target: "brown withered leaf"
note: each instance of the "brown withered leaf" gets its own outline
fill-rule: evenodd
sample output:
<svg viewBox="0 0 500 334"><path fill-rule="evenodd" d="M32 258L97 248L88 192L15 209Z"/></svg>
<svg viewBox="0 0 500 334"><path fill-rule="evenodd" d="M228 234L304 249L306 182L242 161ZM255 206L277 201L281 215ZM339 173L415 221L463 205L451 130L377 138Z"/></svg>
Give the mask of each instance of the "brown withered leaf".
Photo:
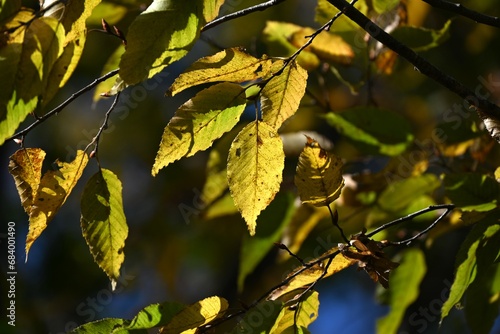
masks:
<svg viewBox="0 0 500 334"><path fill-rule="evenodd" d="M354 249L346 246L339 248L344 257L358 262L359 270L363 269L370 277L375 282L379 282L386 290L389 286L389 277L390 271L398 267L400 263L393 262L387 258L386 254L382 251L387 242L382 241L380 242L374 241L366 236L364 231L351 237L351 245Z"/></svg>

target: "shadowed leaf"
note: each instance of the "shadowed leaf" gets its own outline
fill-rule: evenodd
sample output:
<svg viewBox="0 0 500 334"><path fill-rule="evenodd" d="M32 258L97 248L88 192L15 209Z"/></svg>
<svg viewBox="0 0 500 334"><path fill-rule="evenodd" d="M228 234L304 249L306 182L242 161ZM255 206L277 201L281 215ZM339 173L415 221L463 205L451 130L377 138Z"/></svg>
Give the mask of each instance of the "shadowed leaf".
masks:
<svg viewBox="0 0 500 334"><path fill-rule="evenodd" d="M122 186L120 181L115 174L106 169L101 169L98 173L94 174L87 183L83 192L81 203L81 226L83 235L96 262L106 274L110 278L113 291L120 273L120 268L124 260L124 250L123 250L128 233L128 228L123 210L122 195Z"/></svg>

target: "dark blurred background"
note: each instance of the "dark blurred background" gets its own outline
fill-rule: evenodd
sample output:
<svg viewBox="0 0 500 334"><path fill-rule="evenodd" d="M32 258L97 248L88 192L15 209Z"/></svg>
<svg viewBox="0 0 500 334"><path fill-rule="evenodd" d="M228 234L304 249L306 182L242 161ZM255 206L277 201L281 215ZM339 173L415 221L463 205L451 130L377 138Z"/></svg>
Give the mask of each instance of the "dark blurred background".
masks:
<svg viewBox="0 0 500 334"><path fill-rule="evenodd" d="M0 147L0 212L2 223L1 233L6 233L7 222L15 222L17 247L16 314L16 333L63 333L81 324L107 317L131 318L142 308L152 303L173 300L190 303L212 295L223 296L231 301L231 306L240 307L239 301L248 303L279 281L294 261L275 265L277 251L273 251L248 279L245 294L238 296L236 285L241 237L247 232L243 221L236 213L207 221L197 214L199 195L205 180L205 170L208 151L170 165L153 178L150 173L163 130L177 107L191 97L197 89L191 89L173 98L164 98L164 93L178 74L196 59L218 51L215 44L221 47L243 46L252 53L259 55L267 51L258 39L267 20L287 21L301 25L317 27L314 17L315 2L290 0L275 7L224 24L205 33L187 57L167 68L160 76L149 81L147 95L126 113L111 115L111 128L102 138L99 151L102 166L115 172L123 183L123 201L129 229L121 280L113 293L106 276L93 261L80 230L80 198L85 182L98 168L92 160L79 183L60 211L31 249L29 261L25 264L24 243L28 227L28 218L21 206L14 182L7 169L8 159L18 148L12 141ZM320 283L318 287L321 304L319 318L310 328L312 333L374 333L376 319L388 311L376 301L377 288L367 275L352 268ZM442 47L425 52L425 57L470 87L478 86L478 76L486 76L500 69L500 37L497 30L458 17L453 23L450 38ZM46 168L57 159L69 161L76 149L83 149L100 126L111 99L92 102L92 93L87 93L30 133L25 140L26 147L42 147L47 153ZM411 66L399 59L395 76L376 78L375 97L386 108L400 108L412 121L423 137L435 123L438 114L461 100L412 70ZM428 317L421 314L421 307L434 309L452 280L454 255L467 231L459 230L443 237L426 250L429 271L421 287L423 295L407 313L403 330L409 333L436 333L439 322L438 315L430 313ZM47 109L56 105L100 75L103 64L120 42L102 34L90 31L82 59L72 78ZM282 131L315 130L334 141L339 136L313 114L318 111L305 97L303 107ZM410 22L439 29L451 14L430 8L421 1L410 0L408 14ZM329 92L332 108L339 109L366 102L362 89L355 97L339 82L332 78ZM301 251L305 258L314 250L317 236L329 237L335 242L338 235L327 220L319 224ZM441 333L468 333L462 312L454 310L442 326ZM495 0L463 2L478 11L499 16L500 10ZM112 16L104 18L125 31L138 10L115 22ZM260 1L227 1L226 10L230 12L255 4ZM349 160L349 147L339 143L338 149ZM184 216L180 208L195 208L192 215ZM1 234L0 247L6 254L5 234ZM287 171L294 171L293 159L287 162ZM100 17L93 17L90 23L97 28ZM6 260L1 260L2 274L6 272ZM133 95L134 87L129 87L123 94ZM29 117L20 128L34 121ZM4 291L6 282L4 278L0 282ZM7 333L8 327L1 327L0 332Z"/></svg>

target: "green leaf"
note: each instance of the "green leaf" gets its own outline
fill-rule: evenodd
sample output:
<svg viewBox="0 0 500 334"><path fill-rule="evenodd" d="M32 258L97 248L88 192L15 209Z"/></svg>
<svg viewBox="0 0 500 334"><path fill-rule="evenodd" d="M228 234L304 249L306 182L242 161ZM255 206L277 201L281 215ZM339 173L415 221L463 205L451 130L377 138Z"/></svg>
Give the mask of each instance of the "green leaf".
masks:
<svg viewBox="0 0 500 334"><path fill-rule="evenodd" d="M13 175L24 209L29 215L29 229L26 241L26 261L30 250L33 243L41 234L66 200L81 176L88 162L88 155L79 149L75 158L72 162L68 163L56 161L57 169L48 171L40 178L42 164L46 153L40 149L23 149L18 151L10 158L9 167L9 172Z"/></svg>
<svg viewBox="0 0 500 334"><path fill-rule="evenodd" d="M274 201L264 210L258 220L260 226L262 226L257 235L253 237L247 235L243 236L240 257L240 265L238 277L238 290L241 291L243 290L245 278L253 271L266 255L274 246L274 243L279 241L284 229L289 223L295 210L294 198L289 192L284 195L278 195ZM280 220L275 218L280 216Z"/></svg>
<svg viewBox="0 0 500 334"><path fill-rule="evenodd" d="M301 201L316 206L327 206L334 201L340 196L344 184L344 180L342 176L342 170L343 164L341 158L321 148L318 142L308 137L306 145L299 157L297 169L295 176L295 184L297 187Z"/></svg>
<svg viewBox="0 0 500 334"><path fill-rule="evenodd" d="M455 173L444 175L443 183L444 183L446 196L458 207L462 210L467 211L488 211L494 209L498 204L498 199L500 195L500 185L496 180L486 175L482 175L478 173Z"/></svg>
<svg viewBox="0 0 500 334"><path fill-rule="evenodd" d="M336 7L329 3L328 0L318 0L318 5L317 3L316 10L315 21L322 25L329 21L332 17L336 15L339 11ZM332 31L345 31L360 30L360 27L344 15L341 15L335 22L335 23L332 27ZM354 5L360 12L366 15L368 11L368 6L366 1L359 1Z"/></svg>
<svg viewBox="0 0 500 334"><path fill-rule="evenodd" d="M269 205L280 188L284 166L284 154L282 141L273 128L261 121L256 121L249 124L237 135L230 148L228 160L227 171L229 188L235 204L238 208L246 222L251 236L255 234L257 216Z"/></svg>
<svg viewBox="0 0 500 334"><path fill-rule="evenodd" d="M445 42L449 37L449 31L452 20L448 20L444 25L442 29L438 30L428 29L419 27L405 26L401 26L396 29L390 34L396 39L407 46L418 52L425 51L438 46Z"/></svg>
<svg viewBox="0 0 500 334"><path fill-rule="evenodd" d="M0 105L0 145L13 134L19 125L29 113L34 111L39 98L43 91L43 83L48 81L47 76L62 49L64 32L62 27L55 18L43 17L33 21L25 32L21 50L17 44L9 44L5 49L0 51L5 60L0 57L0 67L6 70L6 81L1 87L7 89L0 94L2 102L8 102ZM14 68L7 68L14 65Z"/></svg>
<svg viewBox="0 0 500 334"><path fill-rule="evenodd" d="M119 76L129 85L136 84L158 73L166 66L184 57L192 47L199 35L200 28L203 23L203 0L194 1L174 0L169 1L161 0L154 0L149 7L136 18L130 26L126 37L127 41L127 48L121 59Z"/></svg>
<svg viewBox="0 0 500 334"><path fill-rule="evenodd" d="M305 329L313 322L317 319L319 308L318 292L314 291L310 291L302 297L301 301L297 306L298 310L290 307L283 307L280 314L279 319L268 333L292 334L300 333L300 331Z"/></svg>
<svg viewBox="0 0 500 334"><path fill-rule="evenodd" d="M93 101L97 101L101 99L103 94L110 96L115 95L127 86L119 84L123 81L119 77L117 78L110 78L98 84L94 92ZM120 60L122 55L125 51L125 46L121 43L116 50L112 53L106 62L101 73L103 75L109 72L118 68Z"/></svg>
<svg viewBox="0 0 500 334"><path fill-rule="evenodd" d="M280 75L274 77L266 84L261 93L261 107L263 120L277 131L280 128L284 121L291 117L297 110L306 88L307 82L307 72L299 66L296 62L291 62L283 71ZM279 62L280 66L283 63Z"/></svg>
<svg viewBox="0 0 500 334"><path fill-rule="evenodd" d="M180 303L176 302L167 302L159 304L160 303L149 305L137 313L137 315L127 324L122 328L129 330L144 329L148 329L156 327L165 325L171 321L173 317L185 308L186 306Z"/></svg>
<svg viewBox="0 0 500 334"><path fill-rule="evenodd" d="M95 334L112 333L115 328L120 328L124 321L123 319L113 318L106 318L87 323L76 328L69 332L68 334Z"/></svg>
<svg viewBox="0 0 500 334"><path fill-rule="evenodd" d="M123 250L128 233L128 228L123 210L122 195L122 186L120 181L115 174L106 169L101 169L98 173L94 174L87 183L83 192L81 203L81 226L84 237L96 262L111 280L113 290L120 274L120 267L124 260L124 250Z"/></svg>
<svg viewBox="0 0 500 334"><path fill-rule="evenodd" d="M389 290L389 298L390 312L385 316L377 320L377 333L386 334L396 333L404 317L406 309L419 297L419 287L426 273L426 268L425 257L421 249L415 248L408 248L403 254L398 268L392 270L390 277L391 286Z"/></svg>
<svg viewBox="0 0 500 334"><path fill-rule="evenodd" d="M377 13L382 14L387 12L395 8L400 2L400 0L373 0L372 4L374 9Z"/></svg>
<svg viewBox="0 0 500 334"><path fill-rule="evenodd" d="M475 280L477 272L477 255L485 245L488 245L490 239L499 233L500 229L500 224L498 218L499 210L494 210L475 225L461 246L456 259L456 269L455 278L451 288L449 297L443 305L441 315L441 321L448 315L450 311L456 304L460 302L469 285ZM498 257L498 250L494 256Z"/></svg>
<svg viewBox="0 0 500 334"><path fill-rule="evenodd" d="M374 107L358 107L338 113L331 112L326 115L326 119L329 124L335 128L359 149L368 154L381 154L391 156L395 156L403 153L413 140L414 136L411 132L411 126L409 122L398 114L382 109Z"/></svg>
<svg viewBox="0 0 500 334"><path fill-rule="evenodd" d="M228 303L224 298L213 296L214 297L209 297L188 306L175 315L169 323L160 330L159 334L195 333L195 329L205 325L224 315L228 307Z"/></svg>
<svg viewBox="0 0 500 334"><path fill-rule="evenodd" d="M220 8L223 4L225 0L204 0L203 3L203 15L205 22L208 22L216 18L218 15Z"/></svg>
<svg viewBox="0 0 500 334"><path fill-rule="evenodd" d="M167 92L167 95L172 96L190 87L206 83L226 81L236 83L240 83L255 80L268 74L272 64L272 60L267 58L259 59L250 55L238 48L222 50L214 55L205 57L198 60L183 72L174 82Z"/></svg>
<svg viewBox="0 0 500 334"><path fill-rule="evenodd" d="M390 212L400 212L415 201L415 199L427 194L431 194L436 189L440 186L440 180L433 174L424 174L422 175L401 180L390 183L379 196L378 203L381 209Z"/></svg>
<svg viewBox="0 0 500 334"><path fill-rule="evenodd" d="M282 316L281 311L282 307L282 302L278 301L263 301L255 306L255 307L247 311L244 317L230 333L233 334L267 334L275 325L275 323L279 322Z"/></svg>
<svg viewBox="0 0 500 334"><path fill-rule="evenodd" d="M246 106L246 101L243 88L237 84L227 83L220 83L203 90L190 100L183 104L177 111L165 129L162 138L152 171L153 176L157 174L160 169L181 158L191 156L210 147L214 141L233 128L237 123Z"/></svg>

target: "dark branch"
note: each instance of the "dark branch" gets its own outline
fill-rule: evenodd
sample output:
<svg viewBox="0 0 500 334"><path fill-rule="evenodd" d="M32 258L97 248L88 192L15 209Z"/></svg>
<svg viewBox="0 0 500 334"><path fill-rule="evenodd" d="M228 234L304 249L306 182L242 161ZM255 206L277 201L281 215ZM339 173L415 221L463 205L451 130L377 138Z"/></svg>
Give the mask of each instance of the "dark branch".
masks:
<svg viewBox="0 0 500 334"><path fill-rule="evenodd" d="M462 4L441 0L421 0L434 7L446 10L460 15L475 21L475 22L495 27L500 28L500 18L479 13L468 8L463 6Z"/></svg>
<svg viewBox="0 0 500 334"><path fill-rule="evenodd" d="M257 11L262 11L272 6L273 6L278 4L286 0L271 0L266 2L232 13L218 18L208 23L202 27L201 31L205 31L227 21L244 16Z"/></svg>
<svg viewBox="0 0 500 334"><path fill-rule="evenodd" d="M70 96L70 97L58 106L53 109L44 115L40 117L33 123L23 130L15 134L7 140L13 140L13 139L25 136L26 134L34 128L39 125L52 116L57 114L61 111L74 100L86 92L92 89L98 84L103 81L117 74L120 69L116 69L96 79L91 83Z"/></svg>
<svg viewBox="0 0 500 334"><path fill-rule="evenodd" d="M372 37L386 46L414 65L415 69L437 82L464 99L472 106L476 108L482 118L488 116L496 119L500 119L500 107L488 100L477 96L474 92L452 77L443 72L405 45L401 43L386 32L345 0L328 0L328 2L336 7L344 13L347 17L353 21L364 30Z"/></svg>

